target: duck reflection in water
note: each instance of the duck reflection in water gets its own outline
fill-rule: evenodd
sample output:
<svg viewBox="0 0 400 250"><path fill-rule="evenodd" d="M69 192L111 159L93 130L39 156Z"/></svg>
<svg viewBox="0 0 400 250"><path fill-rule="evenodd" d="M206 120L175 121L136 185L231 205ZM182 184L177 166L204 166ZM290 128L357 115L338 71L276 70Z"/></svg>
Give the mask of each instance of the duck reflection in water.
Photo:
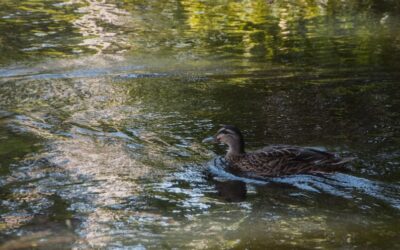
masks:
<svg viewBox="0 0 400 250"><path fill-rule="evenodd" d="M236 180L223 180L213 179L213 181L218 192L218 196L219 196L224 200L230 202L238 202L243 201L247 198L246 197L247 192L246 183Z"/></svg>

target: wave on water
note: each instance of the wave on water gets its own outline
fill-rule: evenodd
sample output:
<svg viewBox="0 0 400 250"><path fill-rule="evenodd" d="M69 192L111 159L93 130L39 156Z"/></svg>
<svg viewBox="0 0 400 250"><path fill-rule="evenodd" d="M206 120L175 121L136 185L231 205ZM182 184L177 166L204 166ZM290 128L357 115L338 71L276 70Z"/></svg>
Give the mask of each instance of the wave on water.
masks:
<svg viewBox="0 0 400 250"><path fill-rule="evenodd" d="M395 184L390 184L342 173L338 173L322 175L296 175L281 177L273 177L260 180L237 176L231 173L226 170L226 163L222 157L217 157L207 164L208 171L215 178L230 181L240 181L252 185L264 185L276 183L291 185L292 186L305 191L320 193L325 193L347 199L353 199L360 198L363 196L368 196L389 205L394 208L400 209L400 186Z"/></svg>

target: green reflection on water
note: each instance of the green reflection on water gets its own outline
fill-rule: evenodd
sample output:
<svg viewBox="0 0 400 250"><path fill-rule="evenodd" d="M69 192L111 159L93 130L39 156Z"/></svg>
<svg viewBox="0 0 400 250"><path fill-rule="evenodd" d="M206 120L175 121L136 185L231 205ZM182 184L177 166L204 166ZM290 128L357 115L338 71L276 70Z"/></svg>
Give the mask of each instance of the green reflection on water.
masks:
<svg viewBox="0 0 400 250"><path fill-rule="evenodd" d="M366 3L359 1L260 1L213 1L205 2L185 1L169 2L111 1L104 3L93 1L52 1L48 2L32 1L6 1L0 5L1 62L5 63L27 58L38 59L48 57L72 56L84 53L111 53L128 52L135 55L169 55L181 60L212 56L220 58L232 58L242 61L239 65L246 66L251 62L262 62L269 61L287 64L312 65L323 67L374 66L398 69L399 48L397 44L400 34L397 15L399 8L397 3L370 1Z"/></svg>

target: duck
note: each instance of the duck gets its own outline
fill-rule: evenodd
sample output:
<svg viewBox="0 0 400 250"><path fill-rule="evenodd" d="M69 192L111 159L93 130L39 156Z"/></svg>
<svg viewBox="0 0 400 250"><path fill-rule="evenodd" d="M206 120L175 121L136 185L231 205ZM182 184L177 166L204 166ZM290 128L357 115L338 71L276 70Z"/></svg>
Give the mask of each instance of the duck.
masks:
<svg viewBox="0 0 400 250"><path fill-rule="evenodd" d="M203 142L225 144L229 147L224 158L230 172L242 176L254 178L260 178L277 177L300 174L325 174L339 172L347 172L350 170L346 165L355 158L342 158L333 153L310 147L305 147L286 145L271 145L252 152L246 152L244 139L240 130L236 127L232 125L221 125L221 127L214 136L204 139Z"/></svg>

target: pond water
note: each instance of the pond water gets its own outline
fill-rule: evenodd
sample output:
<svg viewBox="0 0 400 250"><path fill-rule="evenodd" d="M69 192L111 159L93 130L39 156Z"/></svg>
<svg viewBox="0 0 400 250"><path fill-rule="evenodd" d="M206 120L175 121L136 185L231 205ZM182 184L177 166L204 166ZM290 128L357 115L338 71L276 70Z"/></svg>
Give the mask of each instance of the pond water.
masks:
<svg viewBox="0 0 400 250"><path fill-rule="evenodd" d="M24 0L2 0L0 7L0 249L89 249L308 249L312 248L333 249L400 249L400 216L400 4L396 1L327 0L177 1L55 0L42 1ZM323 176L300 175L257 181L239 178L221 170L218 157L226 151L223 146L202 144L201 140L215 132L221 124L234 124L243 130L249 151L270 144L289 144L324 148L344 156L356 157L352 173Z"/></svg>

